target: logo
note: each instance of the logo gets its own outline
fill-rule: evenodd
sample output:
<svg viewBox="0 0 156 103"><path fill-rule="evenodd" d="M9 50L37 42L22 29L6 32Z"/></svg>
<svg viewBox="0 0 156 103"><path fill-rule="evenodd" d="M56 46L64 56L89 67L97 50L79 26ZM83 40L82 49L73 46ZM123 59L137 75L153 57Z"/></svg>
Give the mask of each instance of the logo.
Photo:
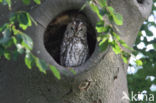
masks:
<svg viewBox="0 0 156 103"><path fill-rule="evenodd" d="M123 97L121 98L121 100L128 100L128 101L139 101L139 102L143 102L144 101L144 102L151 102L154 101L154 94L148 94L143 92L141 93L142 92L134 93L133 91L130 93L130 97L128 95L125 91L123 91ZM131 97L131 98L130 98Z"/></svg>
<svg viewBox="0 0 156 103"><path fill-rule="evenodd" d="M122 100L126 100L130 101L130 99L127 94L127 93L123 91L123 95Z"/></svg>

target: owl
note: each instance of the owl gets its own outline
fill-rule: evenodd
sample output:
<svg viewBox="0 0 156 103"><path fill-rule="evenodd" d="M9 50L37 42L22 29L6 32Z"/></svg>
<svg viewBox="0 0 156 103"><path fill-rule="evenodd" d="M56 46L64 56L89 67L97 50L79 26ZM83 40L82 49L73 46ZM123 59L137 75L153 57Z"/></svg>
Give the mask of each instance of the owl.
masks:
<svg viewBox="0 0 156 103"><path fill-rule="evenodd" d="M80 65L86 61L89 51L88 47L87 36L87 29L86 22L85 22L80 19L75 19L67 25L64 35L60 50L61 50L60 53L60 64L66 67L75 67Z"/></svg>

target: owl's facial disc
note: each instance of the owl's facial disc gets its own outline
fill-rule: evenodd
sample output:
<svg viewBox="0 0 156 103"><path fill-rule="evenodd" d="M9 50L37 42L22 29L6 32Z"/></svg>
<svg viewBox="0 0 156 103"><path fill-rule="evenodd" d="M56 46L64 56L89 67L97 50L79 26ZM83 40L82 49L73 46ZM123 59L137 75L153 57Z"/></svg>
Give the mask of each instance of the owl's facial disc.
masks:
<svg viewBox="0 0 156 103"><path fill-rule="evenodd" d="M73 21L72 23L71 30L75 32L77 32L79 27L79 23L77 21Z"/></svg>
<svg viewBox="0 0 156 103"><path fill-rule="evenodd" d="M83 22L79 20L73 20L71 23L70 28L68 29L72 30L73 34L73 35L78 36L83 36L80 34L84 34L85 35L87 31L86 24Z"/></svg>

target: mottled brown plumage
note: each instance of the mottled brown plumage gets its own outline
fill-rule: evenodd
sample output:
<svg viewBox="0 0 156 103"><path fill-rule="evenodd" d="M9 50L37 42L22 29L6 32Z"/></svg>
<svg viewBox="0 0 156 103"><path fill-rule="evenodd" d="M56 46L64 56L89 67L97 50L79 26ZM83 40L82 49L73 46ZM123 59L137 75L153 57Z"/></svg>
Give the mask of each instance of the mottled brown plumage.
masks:
<svg viewBox="0 0 156 103"><path fill-rule="evenodd" d="M66 32L65 30L63 41L61 45L60 60L61 65L65 66L66 67L73 67L78 66L85 62L87 58L89 50L88 48L87 35L87 28L86 23L79 18L75 18L77 19L72 20L72 22L71 22L67 25Z"/></svg>

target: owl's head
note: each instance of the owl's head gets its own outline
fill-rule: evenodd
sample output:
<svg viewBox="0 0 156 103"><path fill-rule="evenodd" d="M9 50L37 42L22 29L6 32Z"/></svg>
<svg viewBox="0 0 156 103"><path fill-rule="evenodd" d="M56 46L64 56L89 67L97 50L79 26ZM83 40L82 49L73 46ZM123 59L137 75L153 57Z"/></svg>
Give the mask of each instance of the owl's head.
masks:
<svg viewBox="0 0 156 103"><path fill-rule="evenodd" d="M86 22L81 20L82 19L80 19L76 18L78 19L73 19L72 23L71 21L72 27L71 25L71 30L74 31L76 37L77 35L78 37L82 35L82 36L86 36L87 29Z"/></svg>

